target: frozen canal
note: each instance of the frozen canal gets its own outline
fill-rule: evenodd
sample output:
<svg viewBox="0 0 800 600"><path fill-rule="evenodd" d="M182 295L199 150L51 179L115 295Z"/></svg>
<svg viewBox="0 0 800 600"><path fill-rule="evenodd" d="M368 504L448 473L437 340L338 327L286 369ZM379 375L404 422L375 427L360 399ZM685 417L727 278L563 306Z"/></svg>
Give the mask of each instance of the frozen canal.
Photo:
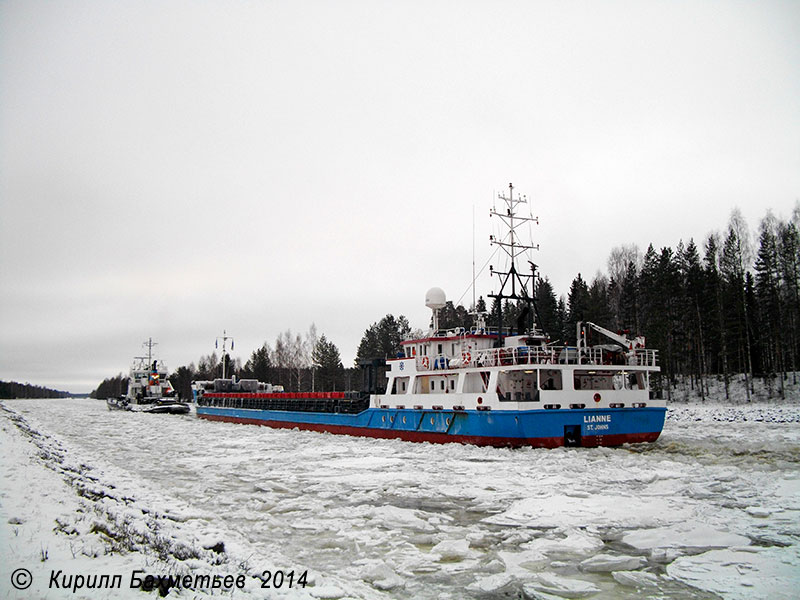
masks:
<svg viewBox="0 0 800 600"><path fill-rule="evenodd" d="M366 439L203 421L197 418L108 412L102 402L88 400L4 401L3 436L18 435L11 416L21 416L28 428L47 436L41 456L58 451L61 464L74 465L82 497L104 505L106 514L169 514L171 540L200 547L224 543L227 568L254 574L270 569L309 571L307 588L274 592L275 597L413 598L795 598L800 584L800 406L769 404L730 408L678 405L671 407L663 435L656 444L612 449L511 450Z"/></svg>

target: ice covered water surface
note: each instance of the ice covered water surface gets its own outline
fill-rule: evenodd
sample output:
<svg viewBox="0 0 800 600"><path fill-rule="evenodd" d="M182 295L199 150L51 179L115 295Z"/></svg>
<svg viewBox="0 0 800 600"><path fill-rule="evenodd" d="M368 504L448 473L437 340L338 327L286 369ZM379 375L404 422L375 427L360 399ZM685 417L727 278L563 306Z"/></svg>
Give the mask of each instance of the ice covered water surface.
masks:
<svg viewBox="0 0 800 600"><path fill-rule="evenodd" d="M656 444L607 449L512 450L378 440L203 421L194 417L108 412L100 401L8 401L8 406L60 441L77 459L94 467L95 473L131 486L141 496L174 508L175 518L193 524L248 562L269 568L274 557L315 573L319 593L336 589L350 597L416 598L566 597L629 598L790 597L800 581L797 565L800 541L800 408L759 406L724 412L713 407L672 409L662 436ZM781 583L793 584L781 597Z"/></svg>

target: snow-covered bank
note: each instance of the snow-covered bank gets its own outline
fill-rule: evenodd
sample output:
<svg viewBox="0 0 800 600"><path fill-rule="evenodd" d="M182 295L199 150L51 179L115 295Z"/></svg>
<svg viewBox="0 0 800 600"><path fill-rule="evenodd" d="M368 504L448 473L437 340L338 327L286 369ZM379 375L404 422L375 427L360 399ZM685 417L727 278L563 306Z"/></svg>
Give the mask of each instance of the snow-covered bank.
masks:
<svg viewBox="0 0 800 600"><path fill-rule="evenodd" d="M0 598L143 598L144 591L179 598L215 597L223 594L250 597L312 598L318 597L299 589L298 580L310 588L316 583L313 573L301 579L302 571L295 571L292 589L286 576L291 570L282 571L281 593L266 587L264 572L248 565L246 559L236 554L237 536L192 526L193 509L172 497L161 499L146 492L146 486L131 485L111 465L99 470L80 459L55 437L32 428L24 417L0 404L2 441L2 486L0 490L0 523L3 531L1 550L4 560L0 566ZM270 566L273 574L282 566L275 556Z"/></svg>
<svg viewBox="0 0 800 600"><path fill-rule="evenodd" d="M0 512L5 556L19 557L3 565L0 597L29 597L10 588L10 571L23 566L32 572L39 597L82 597L46 587L52 565L66 573L128 573L135 569L161 574L247 575L247 586L231 595L262 597L261 581L252 577L267 569L308 573L308 586L270 591L275 597L418 598L570 597L617 598L792 598L800 580L800 405L738 405L726 418L719 405L677 404L671 408L664 432L656 444L607 449L511 450L373 440L209 422L194 418L108 412L99 401L7 401L0 415L3 449ZM172 590L169 597L192 597L220 590ZM98 590L82 590L85 598L104 597ZM130 597L145 598L139 590L123 590ZM105 597L121 597L119 589Z"/></svg>
<svg viewBox="0 0 800 600"><path fill-rule="evenodd" d="M730 406L745 404L800 404L800 372L788 372L781 381L780 376L747 378L742 374L731 375L728 379L728 394L726 398L724 376L718 375L703 378L703 387L706 392L703 398L697 379L693 382L690 377L679 377L676 384L671 388L669 400L671 404L678 403L702 403L703 401ZM750 390L748 395L748 382Z"/></svg>

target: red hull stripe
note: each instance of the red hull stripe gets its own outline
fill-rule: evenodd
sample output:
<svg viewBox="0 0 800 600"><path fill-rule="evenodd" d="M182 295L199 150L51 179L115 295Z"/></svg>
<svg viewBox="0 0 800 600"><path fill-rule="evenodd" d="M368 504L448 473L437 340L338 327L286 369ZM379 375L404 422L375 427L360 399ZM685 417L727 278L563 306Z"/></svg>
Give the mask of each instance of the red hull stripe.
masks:
<svg viewBox="0 0 800 600"><path fill-rule="evenodd" d="M254 399L345 399L345 392L306 392L302 393L280 392L267 393L261 392L206 392L203 397L214 398L231 398Z"/></svg>
<svg viewBox="0 0 800 600"><path fill-rule="evenodd" d="M393 430L314 423L302 423L283 421L254 419L206 414L198 414L198 417L209 420L258 425L282 429L297 429L336 434L386 439L400 439L405 441L439 443L459 443L482 446L505 447L532 447L553 448L564 446L564 437L519 438L451 435L443 433ZM589 436L583 436L581 442L582 447L617 446L627 443L653 442L659 437L660 431L639 433Z"/></svg>

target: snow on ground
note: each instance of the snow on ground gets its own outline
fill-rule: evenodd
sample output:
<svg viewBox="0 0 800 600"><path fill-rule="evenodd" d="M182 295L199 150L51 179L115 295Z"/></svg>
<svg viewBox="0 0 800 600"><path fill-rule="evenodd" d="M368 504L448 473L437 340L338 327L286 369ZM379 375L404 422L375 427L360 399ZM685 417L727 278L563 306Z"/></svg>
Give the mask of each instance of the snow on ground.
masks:
<svg viewBox="0 0 800 600"><path fill-rule="evenodd" d="M97 575L121 573L125 589L135 568L153 574L244 576L246 585L225 593L233 597L317 598L693 598L793 598L800 581L800 405L796 402L750 404L674 403L661 437L655 444L593 449L513 450L375 440L202 421L194 417L110 412L93 400L5 401L0 412L3 476L0 485L0 528L4 563L0 569L0 598L149 597L139 590L48 589L50 573ZM280 570L283 574L308 572L306 584L261 590L259 575ZM12 571L28 568L34 581L25 594L11 587ZM168 598L220 596L220 589L171 589Z"/></svg>

